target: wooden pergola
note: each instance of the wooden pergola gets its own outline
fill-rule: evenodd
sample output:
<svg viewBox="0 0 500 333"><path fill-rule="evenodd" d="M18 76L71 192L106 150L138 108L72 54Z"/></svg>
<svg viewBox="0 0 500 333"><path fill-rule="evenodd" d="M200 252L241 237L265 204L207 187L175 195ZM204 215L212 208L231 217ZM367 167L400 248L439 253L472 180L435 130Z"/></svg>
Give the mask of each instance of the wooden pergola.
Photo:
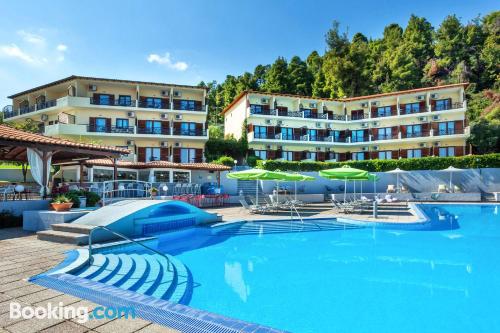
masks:
<svg viewBox="0 0 500 333"><path fill-rule="evenodd" d="M0 125L0 161L19 162L27 163L28 159L27 152L28 148L33 149L42 161L43 171L43 184L47 184L47 171L50 167L48 161L51 160L51 164L58 164L72 162L76 162L82 165L86 160L100 158L104 158L112 160L115 176L116 178L117 164L117 160L121 155L125 155L131 153L128 149L104 146L86 143L76 142L64 139L55 138L23 131L12 128L4 125Z"/></svg>

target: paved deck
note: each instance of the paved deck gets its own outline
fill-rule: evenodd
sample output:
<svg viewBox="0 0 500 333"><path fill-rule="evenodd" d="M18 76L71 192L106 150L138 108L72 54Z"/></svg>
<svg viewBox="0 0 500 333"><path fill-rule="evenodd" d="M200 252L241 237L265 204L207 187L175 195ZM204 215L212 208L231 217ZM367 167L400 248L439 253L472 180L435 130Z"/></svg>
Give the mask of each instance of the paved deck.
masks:
<svg viewBox="0 0 500 333"><path fill-rule="evenodd" d="M86 306L90 309L94 308L97 304L68 295L26 281L29 277L43 272L51 268L64 259L64 252L74 248L74 246L38 240L35 234L25 232L20 228L10 228L8 229L0 229L0 332L24 333L45 332L43 333L90 332L112 333L117 332L123 333L134 332L148 333L153 332L180 332L138 318L134 319L113 319L91 320L83 324L78 323L75 319L25 319L11 319L9 315L9 309L11 301L23 305L48 307L49 302L57 306L61 301L64 306Z"/></svg>
<svg viewBox="0 0 500 333"><path fill-rule="evenodd" d="M420 219L410 207L406 207L406 203L390 204L384 204L379 206L377 219L373 218L371 211L366 210L360 213L344 214L334 210L331 204L325 203L314 203L298 208L300 215L304 218L321 218L334 216L364 221L374 222L407 223L416 222ZM208 212L216 213L222 215L225 222L240 220L254 220L283 219L290 218L290 211L283 210L276 212L261 214L250 214L247 210L240 206L230 206L221 208L207 209ZM298 218L294 212L294 218Z"/></svg>

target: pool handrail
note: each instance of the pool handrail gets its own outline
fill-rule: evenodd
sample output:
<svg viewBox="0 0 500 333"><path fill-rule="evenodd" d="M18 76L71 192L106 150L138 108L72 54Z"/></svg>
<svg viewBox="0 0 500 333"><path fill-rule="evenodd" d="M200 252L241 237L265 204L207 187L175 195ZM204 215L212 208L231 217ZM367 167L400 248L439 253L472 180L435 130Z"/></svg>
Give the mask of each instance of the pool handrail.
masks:
<svg viewBox="0 0 500 333"><path fill-rule="evenodd" d="M88 262L90 266L92 263L93 256L92 255L93 250L92 243L92 236L94 232L95 231L99 229L103 229L128 241L139 245L163 257L167 260L167 270L170 271L170 269L171 263L169 258L164 254L144 244L126 236L118 232L112 230L104 226L96 226L89 231L88 245L89 257Z"/></svg>

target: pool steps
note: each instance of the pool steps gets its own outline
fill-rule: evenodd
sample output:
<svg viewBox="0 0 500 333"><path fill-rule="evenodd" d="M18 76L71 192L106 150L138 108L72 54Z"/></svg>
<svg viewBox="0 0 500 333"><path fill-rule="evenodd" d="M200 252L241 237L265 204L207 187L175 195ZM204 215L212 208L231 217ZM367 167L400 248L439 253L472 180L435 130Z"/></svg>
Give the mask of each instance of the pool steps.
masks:
<svg viewBox="0 0 500 333"><path fill-rule="evenodd" d="M88 244L88 239L90 231L94 228L94 226L84 225L79 225L68 223L59 223L57 224L52 224L51 226L52 230L45 230L37 232L38 239L42 240L55 242L62 243L67 243L77 245L81 245Z"/></svg>
<svg viewBox="0 0 500 333"><path fill-rule="evenodd" d="M164 257L158 254L134 253L94 253L91 266L88 262L88 250L78 249L74 259L64 267L47 272L48 275L64 274L70 274L77 277L127 290L161 299L179 303L189 300L193 283L191 275L185 265L175 257L168 255Z"/></svg>

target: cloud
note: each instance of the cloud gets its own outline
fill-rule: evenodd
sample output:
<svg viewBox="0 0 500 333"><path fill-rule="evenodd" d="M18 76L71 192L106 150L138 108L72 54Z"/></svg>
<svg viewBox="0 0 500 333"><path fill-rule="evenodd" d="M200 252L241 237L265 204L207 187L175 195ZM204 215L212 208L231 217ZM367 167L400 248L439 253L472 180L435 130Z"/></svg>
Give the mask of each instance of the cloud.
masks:
<svg viewBox="0 0 500 333"><path fill-rule="evenodd" d="M4 55L5 56L14 58L24 61L22 62L30 63L32 64L37 62L37 60L33 57L22 50L16 45L14 44L10 44L12 45L1 45L0 48L0 54Z"/></svg>
<svg viewBox="0 0 500 333"><path fill-rule="evenodd" d="M180 61L174 62L171 59L170 53L166 52L164 56L163 57L157 54L150 54L146 60L150 63L155 63L166 66L171 69L177 70L179 71L183 71L187 70L188 66L189 65L185 62Z"/></svg>
<svg viewBox="0 0 500 333"><path fill-rule="evenodd" d="M57 51L63 52L67 51L68 48L67 45L63 44L59 44L58 46L57 44Z"/></svg>
<svg viewBox="0 0 500 333"><path fill-rule="evenodd" d="M41 45L45 44L45 38L42 36L27 32L24 30L20 30L16 32L18 33L17 34L22 37L23 40L28 43L33 44Z"/></svg>

